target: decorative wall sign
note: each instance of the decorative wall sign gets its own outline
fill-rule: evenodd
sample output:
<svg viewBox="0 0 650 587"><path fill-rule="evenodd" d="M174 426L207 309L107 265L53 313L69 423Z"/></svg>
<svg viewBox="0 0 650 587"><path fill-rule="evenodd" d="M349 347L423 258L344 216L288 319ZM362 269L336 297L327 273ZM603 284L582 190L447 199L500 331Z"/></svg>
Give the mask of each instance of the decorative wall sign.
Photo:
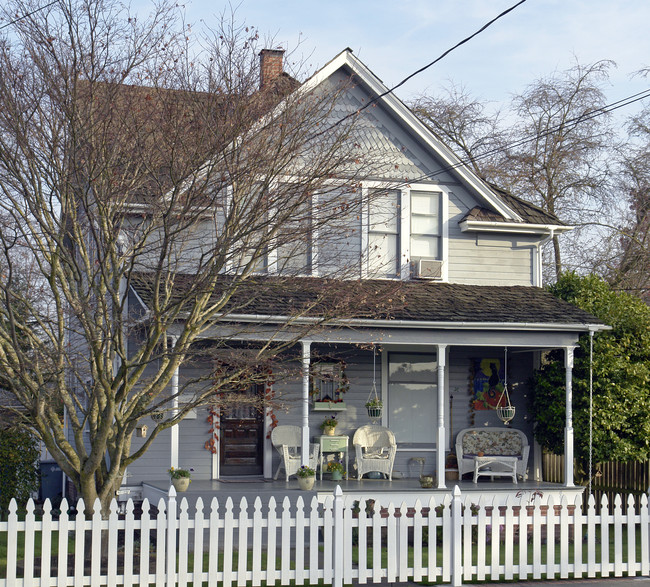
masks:
<svg viewBox="0 0 650 587"><path fill-rule="evenodd" d="M502 396L504 385L505 373L502 359L496 358L472 359L472 408L475 410L483 410L496 409L501 401L502 406L504 402Z"/></svg>

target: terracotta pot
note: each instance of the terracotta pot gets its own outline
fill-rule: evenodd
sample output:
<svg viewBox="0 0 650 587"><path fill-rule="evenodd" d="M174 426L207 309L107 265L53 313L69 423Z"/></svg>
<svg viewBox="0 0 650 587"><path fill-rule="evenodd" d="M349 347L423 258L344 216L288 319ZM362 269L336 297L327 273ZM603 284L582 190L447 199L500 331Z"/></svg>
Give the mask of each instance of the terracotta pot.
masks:
<svg viewBox="0 0 650 587"><path fill-rule="evenodd" d="M312 490L315 482L315 475L311 476L305 477L298 477L298 481L299 483L300 489L305 490Z"/></svg>
<svg viewBox="0 0 650 587"><path fill-rule="evenodd" d="M172 479L172 483L174 487L177 492L186 492L189 487L191 479L187 477L180 477L182 478Z"/></svg>
<svg viewBox="0 0 650 587"><path fill-rule="evenodd" d="M324 425L323 430L324 435L333 436L335 435L336 426L325 426Z"/></svg>

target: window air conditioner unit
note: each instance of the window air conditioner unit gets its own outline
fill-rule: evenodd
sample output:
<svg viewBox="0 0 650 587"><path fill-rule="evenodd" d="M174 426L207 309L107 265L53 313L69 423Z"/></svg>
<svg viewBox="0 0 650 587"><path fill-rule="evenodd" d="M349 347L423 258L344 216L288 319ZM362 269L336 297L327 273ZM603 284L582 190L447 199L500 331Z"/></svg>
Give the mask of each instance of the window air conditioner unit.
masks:
<svg viewBox="0 0 650 587"><path fill-rule="evenodd" d="M423 279L442 279L442 271L443 261L432 259L419 259L415 266L415 277Z"/></svg>

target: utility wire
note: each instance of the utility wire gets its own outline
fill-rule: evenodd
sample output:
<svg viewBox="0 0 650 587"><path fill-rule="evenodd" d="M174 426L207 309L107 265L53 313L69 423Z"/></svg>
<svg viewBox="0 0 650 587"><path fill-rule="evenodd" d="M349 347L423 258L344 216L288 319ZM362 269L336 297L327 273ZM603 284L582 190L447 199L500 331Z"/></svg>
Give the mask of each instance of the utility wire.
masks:
<svg viewBox="0 0 650 587"><path fill-rule="evenodd" d="M37 13L57 3L59 0L53 0L53 1L41 7L36 9L29 13L23 15L1 26L0 25L0 30L15 24L21 20Z"/></svg>
<svg viewBox="0 0 650 587"><path fill-rule="evenodd" d="M468 157L461 159L455 164L446 166L431 173L421 175L419 177L410 179L396 185L395 188L402 187L422 180L429 179L446 172L462 167L467 166L474 161L479 161L503 150L519 147L533 141L549 136L563 128L571 129L581 123L650 97L650 88L645 90L621 99L587 113L563 122L541 133L536 133L527 137L524 137L504 146L500 146L474 157Z"/></svg>
<svg viewBox="0 0 650 587"><path fill-rule="evenodd" d="M355 111L345 116L331 125L331 126L315 134L312 138L316 138L330 131L348 119L357 115L361 112L387 95L393 92L415 76L423 72L437 63L453 51L471 40L483 32L497 21L528 0L521 0L509 8L502 12L484 25L479 29L444 52L437 58L433 61L409 75L396 85L388 89L366 103Z"/></svg>

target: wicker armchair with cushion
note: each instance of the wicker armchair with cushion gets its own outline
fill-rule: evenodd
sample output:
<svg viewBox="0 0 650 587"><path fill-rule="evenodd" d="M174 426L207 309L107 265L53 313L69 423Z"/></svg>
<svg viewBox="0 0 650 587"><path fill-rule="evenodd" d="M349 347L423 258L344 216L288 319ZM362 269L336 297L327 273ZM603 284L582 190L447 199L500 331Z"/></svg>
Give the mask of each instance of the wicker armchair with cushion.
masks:
<svg viewBox="0 0 650 587"><path fill-rule="evenodd" d="M278 451L281 457L281 461L273 479L277 480L280 470L284 468L287 482L291 475L295 475L301 465L301 445L302 431L299 426L291 425L283 425L275 427L271 434L271 441L273 445ZM318 464L320 448L319 444L311 442L310 446L309 463L309 467L316 470Z"/></svg>
<svg viewBox="0 0 650 587"><path fill-rule="evenodd" d="M359 480L365 474L371 472L379 472L387 475L389 479L392 479L392 473L396 452L396 443L394 434L386 427L371 425L366 425L359 428L355 433L353 439L353 445L355 450L356 466Z"/></svg>

